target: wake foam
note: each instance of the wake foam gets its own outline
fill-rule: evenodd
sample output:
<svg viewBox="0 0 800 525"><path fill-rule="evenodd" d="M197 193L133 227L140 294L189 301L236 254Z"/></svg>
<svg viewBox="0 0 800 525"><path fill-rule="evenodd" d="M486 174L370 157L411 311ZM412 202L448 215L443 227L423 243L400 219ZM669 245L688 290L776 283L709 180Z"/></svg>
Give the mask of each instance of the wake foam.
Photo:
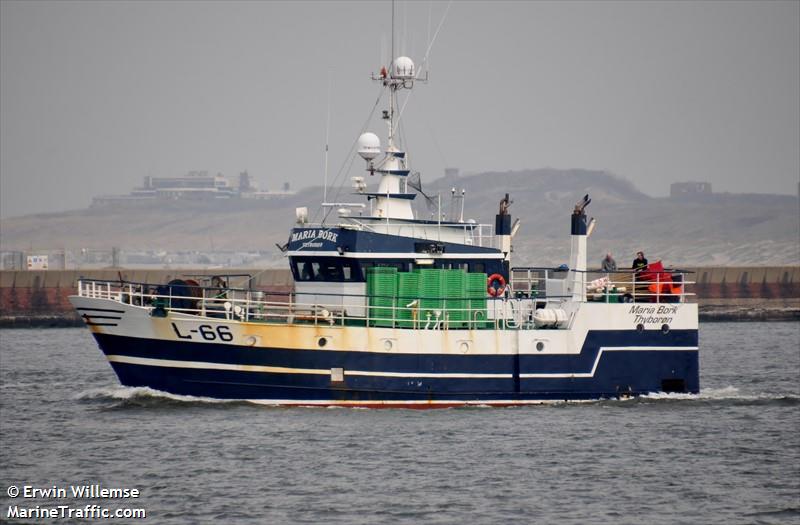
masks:
<svg viewBox="0 0 800 525"><path fill-rule="evenodd" d="M702 388L699 394L671 393L666 393L660 392L643 395L640 399L647 400L684 400L708 402L714 402L718 401L725 402L761 403L778 401L793 404L800 404L800 396L788 393L769 393L765 392L759 393L744 392L732 385L718 388Z"/></svg>
<svg viewBox="0 0 800 525"><path fill-rule="evenodd" d="M523 406L582 405L596 403L604 404L666 402L724 403L739 404L787 404L791 406L800 405L800 395L781 393L746 393L734 386L730 385L726 387L701 389L700 394L672 393L657 392L639 396L618 398L590 400L544 400L534 403L529 403ZM118 406L142 406L164 404L210 404L214 405L239 404L280 407L281 405L259 400L235 400L172 394L147 387L112 386L87 389L75 395L74 399L92 402L112 401L119 402ZM307 408L348 409L369 409L364 407L311 405ZM467 404L458 409L497 409L489 404ZM508 408L519 408L512 406Z"/></svg>
<svg viewBox="0 0 800 525"><path fill-rule="evenodd" d="M150 401L166 401L182 403L190 403L194 404L201 403L217 404L236 403L243 402L239 400L216 399L214 398L172 394L147 387L134 387L116 386L110 387L92 388L79 393L74 398L79 400L100 401L141 401L145 402Z"/></svg>

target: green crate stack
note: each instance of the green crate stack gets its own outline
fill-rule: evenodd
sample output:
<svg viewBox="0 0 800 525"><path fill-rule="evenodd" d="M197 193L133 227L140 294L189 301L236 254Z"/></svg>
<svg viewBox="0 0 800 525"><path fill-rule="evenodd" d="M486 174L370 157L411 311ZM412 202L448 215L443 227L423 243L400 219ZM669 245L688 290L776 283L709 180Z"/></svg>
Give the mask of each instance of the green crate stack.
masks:
<svg viewBox="0 0 800 525"><path fill-rule="evenodd" d="M408 305L419 298L419 290L420 274L415 272L397 272L397 316L398 320L397 327L410 328L414 327L413 317L413 313L415 309L419 311L419 305L410 307Z"/></svg>
<svg viewBox="0 0 800 525"><path fill-rule="evenodd" d="M487 317L487 274L483 273L468 273L466 279L466 295L468 298L470 320L478 320L473 324L477 328L483 328L488 326ZM480 314L475 312L483 312Z"/></svg>
<svg viewBox="0 0 800 525"><path fill-rule="evenodd" d="M367 274L367 293L369 300L369 317L373 319L370 323L373 326L391 327L393 325L394 309L397 293L397 269L392 267L373 267L368 269Z"/></svg>
<svg viewBox="0 0 800 525"><path fill-rule="evenodd" d="M444 270L440 269L426 268L424 269L419 269L419 286L418 291L420 299L420 321L425 322L427 318L427 312L431 312L431 319L435 319L432 311L439 310L444 314L444 302L443 298L445 294L444 275Z"/></svg>
<svg viewBox="0 0 800 525"><path fill-rule="evenodd" d="M467 273L459 269L452 269L445 272L445 294L446 299L445 304L450 327L455 328L464 327L468 318L466 297L466 277Z"/></svg>

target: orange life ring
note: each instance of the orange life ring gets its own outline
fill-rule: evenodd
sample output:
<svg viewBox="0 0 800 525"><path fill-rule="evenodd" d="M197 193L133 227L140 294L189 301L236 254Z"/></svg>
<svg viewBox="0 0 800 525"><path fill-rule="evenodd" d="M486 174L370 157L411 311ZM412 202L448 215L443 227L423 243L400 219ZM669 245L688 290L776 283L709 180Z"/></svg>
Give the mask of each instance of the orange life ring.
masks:
<svg viewBox="0 0 800 525"><path fill-rule="evenodd" d="M487 284L487 290L489 294L493 297L501 296L505 290L506 284L504 277L500 274L495 273L488 277ZM496 287L494 284L498 283Z"/></svg>

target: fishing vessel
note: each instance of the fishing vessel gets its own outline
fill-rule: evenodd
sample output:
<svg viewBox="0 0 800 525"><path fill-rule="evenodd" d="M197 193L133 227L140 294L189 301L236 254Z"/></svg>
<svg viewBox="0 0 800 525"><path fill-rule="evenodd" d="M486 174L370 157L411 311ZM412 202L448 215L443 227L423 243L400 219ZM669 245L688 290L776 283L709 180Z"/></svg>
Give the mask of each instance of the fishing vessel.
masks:
<svg viewBox="0 0 800 525"><path fill-rule="evenodd" d="M656 392L699 392L698 312L686 273L654 264L638 271L603 272L587 269L587 242L595 223L587 218L588 194L563 216L571 250L569 262L559 267L512 267L512 243L520 224L511 220L511 196L498 193L499 207L492 226L459 217L443 218L440 205L432 217L422 217L411 204L423 191L397 135L398 97L420 81L412 59L400 56L373 76L389 99L382 116L387 128L385 147L376 133L365 132L357 140L357 154L366 162L365 175L352 178L356 202L323 202L324 220L313 224L305 207L296 209L296 223L283 250L296 283L291 294L274 294L254 289L247 275L235 286L232 275L204 283L189 277L161 284L80 279L77 294L70 297L122 384L182 395L249 400L266 404L422 408L470 405L509 405L636 396Z"/></svg>

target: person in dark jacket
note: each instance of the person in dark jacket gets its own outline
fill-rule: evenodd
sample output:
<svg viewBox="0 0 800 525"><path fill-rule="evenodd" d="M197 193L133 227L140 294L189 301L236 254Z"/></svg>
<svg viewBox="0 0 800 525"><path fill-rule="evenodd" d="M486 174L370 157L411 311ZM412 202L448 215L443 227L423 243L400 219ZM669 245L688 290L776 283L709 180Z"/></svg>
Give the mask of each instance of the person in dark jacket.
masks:
<svg viewBox="0 0 800 525"><path fill-rule="evenodd" d="M637 258L633 262L632 269L639 272L645 269L648 265L648 260L644 256L642 251L637 252Z"/></svg>

